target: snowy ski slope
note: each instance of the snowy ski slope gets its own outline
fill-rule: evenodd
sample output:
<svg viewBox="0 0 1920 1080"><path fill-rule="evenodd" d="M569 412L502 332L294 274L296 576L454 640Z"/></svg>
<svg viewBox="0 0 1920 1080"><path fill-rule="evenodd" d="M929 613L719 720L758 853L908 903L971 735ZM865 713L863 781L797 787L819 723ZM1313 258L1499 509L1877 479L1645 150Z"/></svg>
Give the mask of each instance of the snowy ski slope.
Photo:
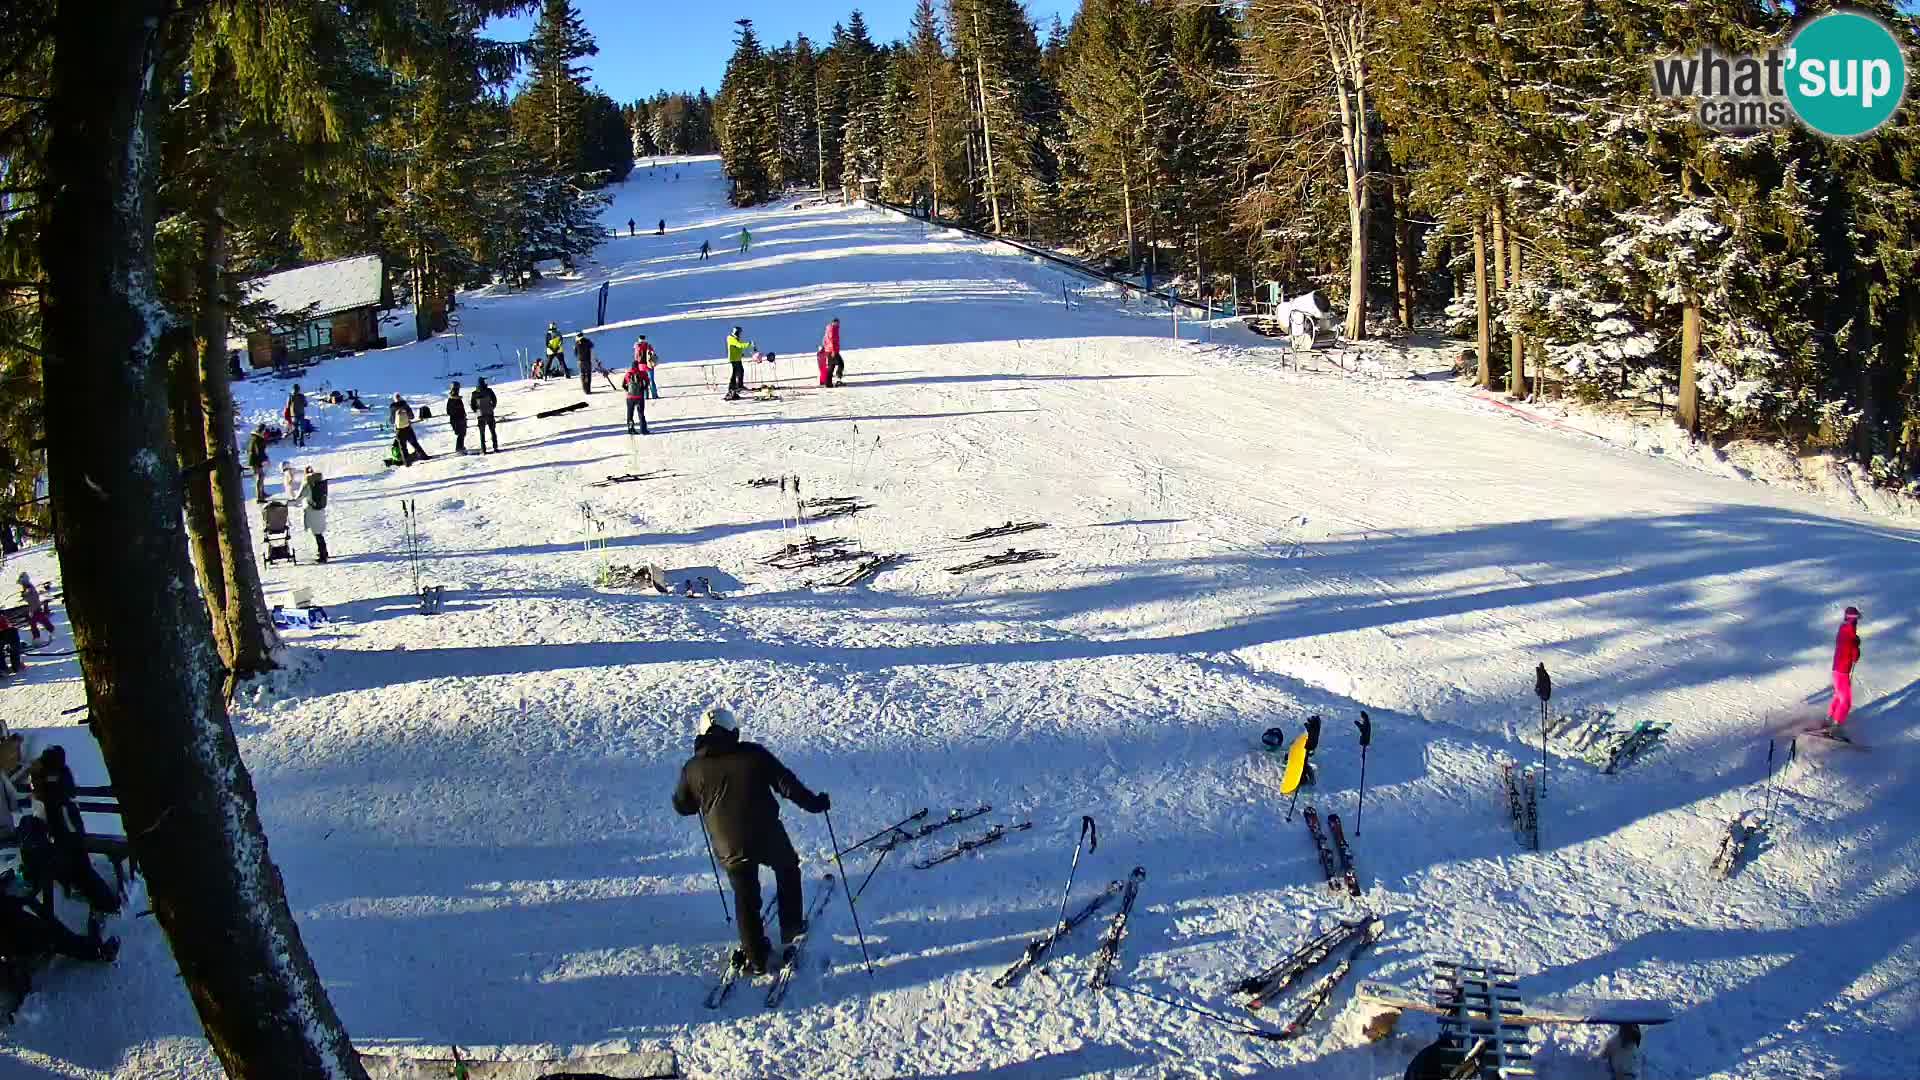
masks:
<svg viewBox="0 0 1920 1080"><path fill-rule="evenodd" d="M275 449L332 477L331 562L268 569L275 602L307 588L338 622L288 635L293 661L234 717L302 933L357 1043L502 1047L517 1057L617 1046L671 1047L690 1077L1395 1077L1433 1029L1416 1017L1385 1043L1364 1043L1348 985L1301 1040L1268 1045L1146 998L1084 989L1098 923L1010 992L988 985L1053 918L1080 814L1099 820L1101 845L1081 862L1076 898L1146 867L1116 981L1234 1015L1222 989L1353 907L1327 892L1301 820L1288 824L1260 731L1327 717L1316 803L1347 820L1365 896L1388 930L1353 976L1419 986L1431 957L1494 959L1519 969L1532 993L1661 999L1680 1017L1648 1035L1648 1078L1913 1077L1920 1004L1919 808L1901 785L1915 765L1920 534L1804 496L1695 471L1497 410L1450 384L1283 370L1278 348L1220 325L1205 345L1082 281L1068 309L1058 269L864 207L728 209L716 161L692 159L634 173L605 217L643 232L610 240L579 277L462 298L460 334L325 363L303 388L357 388L374 412L318 406L312 446ZM667 806L695 717L718 700L833 803L843 842L908 814L993 803L995 811L893 854L861 900L875 974L865 975L844 906L822 920L830 940L777 1013L740 990L717 1014L700 1005L728 944L698 827ZM135 899L112 970L54 969L0 1047L0 1075L218 1077L158 930ZM543 326L587 327L603 281L613 283L599 354L616 374L642 332L667 361L650 437L628 440L618 397L599 384L587 410L545 420L533 413L581 399L576 380L536 386L498 368L505 454L455 458L440 412L446 383L536 347ZM1674 726L1665 746L1616 777L1556 754L1543 809L1543 851L1522 853L1506 823L1496 755L1534 760L1533 664L1554 672L1557 709L1596 705ZM1824 709L1832 629L1847 602L1866 610L1855 726L1872 752L1806 751L1783 773L1772 839L1730 883L1704 875L1727 817L1761 799L1768 715ZM906 559L853 589L810 588L827 570L776 572L756 561L792 538L781 496L746 480L798 473L806 495L857 495L874 509L807 528ZM849 385L828 391L791 377L775 402L725 403L705 382L732 324L800 376L834 314L842 317ZM581 504L607 523L605 560L709 577L724 600L595 587ZM72 659L51 659L0 691L0 718L32 730L83 700ZM395 390L434 407L420 430L432 462L384 469L384 401ZM1542 1076L1597 1080L1603 1029L1539 1028ZM424 515L424 581L447 587L444 613L416 614L400 501ZM1031 819L1034 829L932 870L909 864L962 837ZM1358 750L1350 723L1364 707L1376 723L1364 819L1355 822ZM810 877L828 867L824 822L786 808ZM1050 560L956 576L944 568L1011 547L1059 552ZM240 387L243 415L277 413L288 385L257 375ZM1022 518L1053 528L971 545L950 538ZM653 469L672 476L596 489L589 482ZM58 577L40 549L9 568Z"/></svg>

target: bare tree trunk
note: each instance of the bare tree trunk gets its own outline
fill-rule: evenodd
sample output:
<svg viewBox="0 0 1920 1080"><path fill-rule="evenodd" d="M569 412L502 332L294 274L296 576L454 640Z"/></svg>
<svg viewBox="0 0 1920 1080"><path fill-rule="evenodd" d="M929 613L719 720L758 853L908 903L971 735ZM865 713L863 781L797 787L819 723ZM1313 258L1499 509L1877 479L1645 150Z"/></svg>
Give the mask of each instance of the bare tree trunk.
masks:
<svg viewBox="0 0 1920 1080"><path fill-rule="evenodd" d="M191 343L175 351L169 377L169 409L172 422L174 445L181 450L180 466L192 470L183 477L186 527L199 589L209 614L215 644L223 666L231 670L235 651L224 618L227 601L224 566L212 509L210 463L200 460L208 443L200 385L198 354Z"/></svg>
<svg viewBox="0 0 1920 1080"><path fill-rule="evenodd" d="M1678 424L1691 436L1697 437L1700 432L1697 373L1701 339L1701 305L1697 291L1690 286L1684 290L1683 300L1680 369L1678 395L1675 417Z"/></svg>
<svg viewBox="0 0 1920 1080"><path fill-rule="evenodd" d="M1509 374L1509 396L1524 397L1528 391L1524 365L1525 351L1525 336L1512 318L1511 302L1509 306L1511 354ZM1509 286L1518 290L1522 264L1520 239L1516 229L1508 228L1508 234L1511 250L1509 265Z"/></svg>
<svg viewBox="0 0 1920 1080"><path fill-rule="evenodd" d="M987 189L991 212L994 232L997 236L1002 230L1000 203L996 182L991 141L987 92L984 76L983 43L979 36L977 11L973 16L974 42L982 124L982 143L987 179Z"/></svg>
<svg viewBox="0 0 1920 1080"><path fill-rule="evenodd" d="M1393 185L1396 195L1394 199L1394 230L1396 294L1400 324L1409 331L1413 330L1415 317L1416 287L1415 283L1416 271L1407 203L1409 196L1408 186L1404 177L1396 177Z"/></svg>
<svg viewBox="0 0 1920 1080"><path fill-rule="evenodd" d="M200 349L200 373L207 430L206 455L216 460L212 474L212 509L221 552L226 590L225 624L233 643L232 675L239 679L280 666L274 656L281 643L268 612L252 539L244 487L234 446L237 418L225 356L228 319L221 282L226 256L226 222L216 203L204 216L198 266L200 307L196 328Z"/></svg>
<svg viewBox="0 0 1920 1080"><path fill-rule="evenodd" d="M54 8L48 130L48 218L39 242L44 267L45 407L50 487L71 622L91 716L153 907L215 1053L228 1076L245 1080L366 1080L301 940L261 828L254 793L216 687L220 669L205 608L195 592L182 529L181 473L168 436L167 355L187 338L167 321L154 281L152 118L165 0L127 0L111 4L61 3Z"/></svg>
<svg viewBox="0 0 1920 1080"><path fill-rule="evenodd" d="M1493 389L1493 377L1491 365L1491 328L1487 249L1487 222L1484 215L1476 213L1474 221L1474 285L1477 315L1477 340L1479 364L1477 384L1485 389Z"/></svg>
<svg viewBox="0 0 1920 1080"><path fill-rule="evenodd" d="M1506 210L1504 197L1496 191L1493 203L1492 222L1493 264L1493 277L1495 292L1505 294L1508 279L1506 267L1507 243Z"/></svg>
<svg viewBox="0 0 1920 1080"><path fill-rule="evenodd" d="M1131 179L1128 159L1129 155L1123 154L1121 158L1123 206L1123 213L1128 255L1128 272L1131 273L1135 268L1138 256L1131 200Z"/></svg>
<svg viewBox="0 0 1920 1080"><path fill-rule="evenodd" d="M1348 340L1362 340L1366 335L1368 264L1367 236L1371 194L1371 162L1365 66L1361 51L1361 29L1356 22L1365 15L1357 13L1347 20L1336 20L1323 4L1318 10L1339 109L1343 164L1345 170L1349 224L1349 307L1345 331Z"/></svg>

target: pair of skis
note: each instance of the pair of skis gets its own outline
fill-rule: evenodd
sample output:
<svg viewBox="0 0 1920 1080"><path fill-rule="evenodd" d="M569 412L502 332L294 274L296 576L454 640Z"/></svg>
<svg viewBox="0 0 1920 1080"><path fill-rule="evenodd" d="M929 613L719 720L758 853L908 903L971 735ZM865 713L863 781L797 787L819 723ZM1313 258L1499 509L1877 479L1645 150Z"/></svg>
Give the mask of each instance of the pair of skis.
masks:
<svg viewBox="0 0 1920 1080"><path fill-rule="evenodd" d="M784 947L777 965L770 971L771 979L765 998L766 1008L777 1008L784 999L799 968L808 938L815 934L840 884L836 876L830 873L824 875L813 902L806 912L805 931ZM705 1004L708 1009L718 1009L725 1001L744 972L744 957L737 948L729 952L724 972L719 983L708 993Z"/></svg>
<svg viewBox="0 0 1920 1080"><path fill-rule="evenodd" d="M939 854L913 863L915 869L926 870L953 860L984 847L994 844L1015 833L1030 830L1034 824L1029 821L1010 826L996 824L988 832L977 838L963 839L953 847Z"/></svg>
<svg viewBox="0 0 1920 1080"><path fill-rule="evenodd" d="M868 555L840 576L821 581L819 585L837 587L851 587L870 579L899 561L901 556L897 554Z"/></svg>
<svg viewBox="0 0 1920 1080"><path fill-rule="evenodd" d="M1318 1014L1338 986L1351 971L1360 954L1373 945L1384 928L1384 923L1370 916L1358 921L1342 922L1315 936L1269 967L1234 984L1230 990L1245 997L1244 1006L1251 1011L1257 1011L1274 1002L1309 972L1323 964L1344 948L1348 951L1341 961L1324 975L1300 1000L1301 1006L1281 1029L1270 1038L1285 1039L1300 1035Z"/></svg>
<svg viewBox="0 0 1920 1080"><path fill-rule="evenodd" d="M1519 769L1513 761L1501 761L1509 815L1517 837L1535 851L1539 849L1539 815L1538 811L1539 771L1534 765Z"/></svg>
<svg viewBox="0 0 1920 1080"><path fill-rule="evenodd" d="M1058 553L1037 550L1021 551L1009 548L1005 553L989 556L967 563L947 568L947 572L957 574L976 570L1023 563L1058 557Z"/></svg>
<svg viewBox="0 0 1920 1080"><path fill-rule="evenodd" d="M1056 945L1078 927L1086 922L1126 889L1127 885L1117 880L1111 882L1099 893L1049 931L1029 943L1018 960L993 981L993 987L1005 990L1016 984L1035 967L1046 959ZM1139 879L1144 879L1144 870L1135 869ZM1129 878L1136 893L1138 887L1135 879ZM1117 953L1118 942L1116 938L1115 947Z"/></svg>
<svg viewBox="0 0 1920 1080"><path fill-rule="evenodd" d="M1361 893L1349 843L1346 839L1341 821L1337 814L1329 815L1326 823L1332 834L1331 846L1316 808L1310 804L1303 810L1306 826L1313 840L1323 873L1330 889L1337 893L1344 887L1350 896L1358 897Z"/></svg>
<svg viewBox="0 0 1920 1080"><path fill-rule="evenodd" d="M1131 911L1146 875L1144 868L1136 866L1132 871L1125 885L1119 908L1111 919L1091 962L1088 986L1097 991L1105 988L1111 983L1113 972L1118 963L1120 948L1126 934Z"/></svg>
<svg viewBox="0 0 1920 1080"><path fill-rule="evenodd" d="M1016 522L1009 521L1002 525L985 528L952 539L962 542L970 542L1033 531L1050 527L1047 523L1034 521Z"/></svg>
<svg viewBox="0 0 1920 1080"><path fill-rule="evenodd" d="M784 545L781 549L759 560L764 565L777 565L782 561L801 555L829 550L847 545L851 542L842 537L817 538L808 535L803 541Z"/></svg>

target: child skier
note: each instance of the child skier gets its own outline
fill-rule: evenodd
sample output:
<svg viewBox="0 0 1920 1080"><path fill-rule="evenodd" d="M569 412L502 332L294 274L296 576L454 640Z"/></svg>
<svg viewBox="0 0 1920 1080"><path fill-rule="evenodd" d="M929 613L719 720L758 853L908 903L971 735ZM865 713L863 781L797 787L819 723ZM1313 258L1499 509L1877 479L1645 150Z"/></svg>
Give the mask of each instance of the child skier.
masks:
<svg viewBox="0 0 1920 1080"><path fill-rule="evenodd" d="M693 757L685 764L671 802L681 816L701 815L716 858L724 868L735 893L736 917L741 944L734 961L756 975L766 972L771 949L762 920L759 867L769 865L775 872L782 942L788 944L805 932L799 860L781 821L776 793L811 813L825 813L832 807L829 794L812 792L768 750L756 743L740 742L736 720L726 708L709 708L697 723Z"/></svg>

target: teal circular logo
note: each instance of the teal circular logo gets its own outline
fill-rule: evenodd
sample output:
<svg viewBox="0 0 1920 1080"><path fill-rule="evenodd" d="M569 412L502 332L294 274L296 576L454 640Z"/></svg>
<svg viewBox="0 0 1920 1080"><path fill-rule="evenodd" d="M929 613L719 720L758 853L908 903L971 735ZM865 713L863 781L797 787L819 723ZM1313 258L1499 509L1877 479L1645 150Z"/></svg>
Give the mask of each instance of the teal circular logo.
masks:
<svg viewBox="0 0 1920 1080"><path fill-rule="evenodd" d="M1789 103L1802 122L1821 135L1850 137L1868 134L1890 119L1903 100L1908 74L1906 58L1895 35L1876 19L1855 12L1835 12L1813 19L1800 28L1789 43L1789 66L1786 89Z"/></svg>

